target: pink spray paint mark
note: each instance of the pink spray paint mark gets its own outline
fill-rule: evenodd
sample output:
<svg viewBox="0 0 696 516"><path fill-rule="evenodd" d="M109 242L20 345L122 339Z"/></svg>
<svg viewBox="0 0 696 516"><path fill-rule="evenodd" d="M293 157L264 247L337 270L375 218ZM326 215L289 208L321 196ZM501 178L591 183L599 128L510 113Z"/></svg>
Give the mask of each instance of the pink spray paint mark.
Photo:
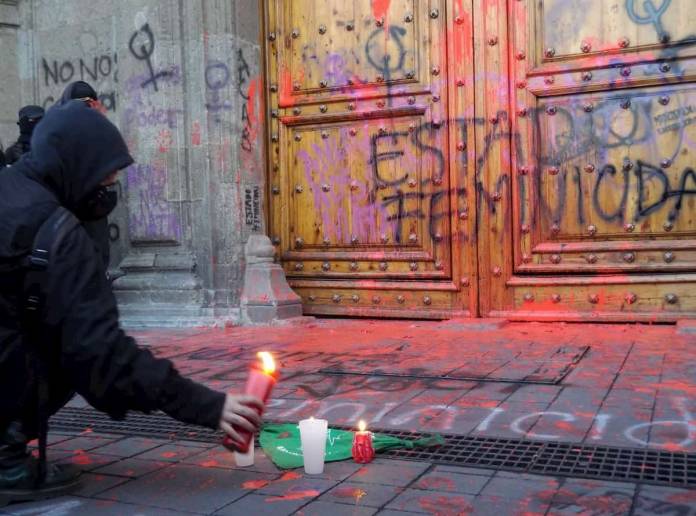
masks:
<svg viewBox="0 0 696 516"><path fill-rule="evenodd" d="M391 0L372 0L372 9L375 20L384 20L384 28L385 32L388 32L388 25L386 21L388 11L389 11Z"/></svg>

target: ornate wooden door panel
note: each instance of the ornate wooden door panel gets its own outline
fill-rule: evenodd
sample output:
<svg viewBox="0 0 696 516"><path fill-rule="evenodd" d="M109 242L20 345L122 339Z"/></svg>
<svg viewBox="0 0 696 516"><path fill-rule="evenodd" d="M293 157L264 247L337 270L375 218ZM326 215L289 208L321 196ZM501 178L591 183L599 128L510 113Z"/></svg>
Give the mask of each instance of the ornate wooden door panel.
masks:
<svg viewBox="0 0 696 516"><path fill-rule="evenodd" d="M482 306L488 314L536 318L581 318L669 320L695 312L696 248L696 13L691 0L643 0L639 1L567 0L480 2L482 20L491 20L491 13L496 10L498 24L505 7L510 21L510 45L478 56L481 65L503 70L509 65L509 99L483 91L482 109L507 102L510 119L510 141L501 143L494 151L512 156L509 168L500 161L486 168L483 183L488 190L510 169L510 240L501 239L490 233L482 235L481 262L493 262L498 276L481 269L488 292Z"/></svg>
<svg viewBox="0 0 696 516"><path fill-rule="evenodd" d="M476 296L467 288L476 258L473 238L459 238L473 233L473 223L464 216L473 201L472 189L465 186L467 162L449 157L467 146L447 112L461 101L448 82L454 68L448 68L447 45L455 45L455 39L445 37L454 22L445 0L271 0L266 7L268 85L269 89L270 185L271 234L292 288L302 296L306 313L447 317L454 312L475 313Z"/></svg>

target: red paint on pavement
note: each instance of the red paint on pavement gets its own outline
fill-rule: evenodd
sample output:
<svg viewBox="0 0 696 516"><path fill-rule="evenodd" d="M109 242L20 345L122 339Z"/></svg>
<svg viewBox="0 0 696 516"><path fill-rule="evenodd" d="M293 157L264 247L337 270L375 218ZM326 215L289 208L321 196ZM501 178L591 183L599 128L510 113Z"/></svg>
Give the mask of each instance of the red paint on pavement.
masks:
<svg viewBox="0 0 696 516"><path fill-rule="evenodd" d="M171 452L165 452L160 455L164 458L173 458L178 456L178 453L170 451Z"/></svg>
<svg viewBox="0 0 696 516"><path fill-rule="evenodd" d="M293 471L290 471L285 473L276 481L278 482L282 482L294 480L302 478L302 475L298 473Z"/></svg>
<svg viewBox="0 0 696 516"><path fill-rule="evenodd" d="M427 496L419 499L418 502L421 508L430 514L441 516L466 515L472 511L472 507L466 498L457 496L453 497L437 496Z"/></svg>
<svg viewBox="0 0 696 516"><path fill-rule="evenodd" d="M259 489L264 487L268 485L270 481L264 480L251 480L243 483L242 486L245 489Z"/></svg>
<svg viewBox="0 0 696 516"><path fill-rule="evenodd" d="M356 503L362 498L368 494L365 491L359 488L347 487L343 487L331 492L333 495L340 498L354 498L356 501Z"/></svg>
<svg viewBox="0 0 696 516"><path fill-rule="evenodd" d="M72 458L72 463L79 465L91 465L92 461L85 451L81 450L75 450L75 454Z"/></svg>
<svg viewBox="0 0 696 516"><path fill-rule="evenodd" d="M453 491L456 487L454 483L451 479L445 477L441 477L433 476L434 477L425 478L419 481L418 484L419 488L423 488L433 490L444 490Z"/></svg>
<svg viewBox="0 0 696 516"><path fill-rule="evenodd" d="M305 490L303 491L292 491L285 494L285 495L266 498L265 501L271 503L277 502L288 501L300 500L308 498L314 498L319 496L320 492L316 490Z"/></svg>

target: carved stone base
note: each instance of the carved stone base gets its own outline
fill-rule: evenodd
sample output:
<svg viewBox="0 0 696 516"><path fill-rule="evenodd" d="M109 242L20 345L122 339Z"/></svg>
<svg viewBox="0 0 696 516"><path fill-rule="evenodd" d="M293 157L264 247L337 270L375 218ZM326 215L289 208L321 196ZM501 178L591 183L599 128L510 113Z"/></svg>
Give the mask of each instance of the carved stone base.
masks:
<svg viewBox="0 0 696 516"><path fill-rule="evenodd" d="M113 281L113 289L118 301L121 323L125 328L141 328L160 327L177 328L201 326L227 326L240 323L240 309L230 308L221 312L219 308L206 308L210 305L205 298L210 295L202 288L201 282L195 271L195 260L190 253L151 252L128 255L118 268L126 274Z"/></svg>
<svg viewBox="0 0 696 516"><path fill-rule="evenodd" d="M241 301L242 321L248 324L270 323L279 320L302 316L302 304L301 299L288 285L283 269L277 264L273 262L274 249L269 238L264 235L251 235L245 247L246 267Z"/></svg>

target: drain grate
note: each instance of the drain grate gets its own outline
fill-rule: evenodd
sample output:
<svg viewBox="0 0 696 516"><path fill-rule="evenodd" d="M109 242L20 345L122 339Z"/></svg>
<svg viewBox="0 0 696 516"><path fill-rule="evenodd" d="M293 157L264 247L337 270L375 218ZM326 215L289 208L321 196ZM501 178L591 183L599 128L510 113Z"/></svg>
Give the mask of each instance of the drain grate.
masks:
<svg viewBox="0 0 696 516"><path fill-rule="evenodd" d="M435 448L390 450L380 454L386 457L421 461L439 464L513 471L546 475L664 485L676 487L696 487L696 454L653 450L514 439L475 437L445 434L446 445ZM95 432L199 441L217 444L223 438L220 432L179 422L163 414L149 414L131 413L125 420L113 421L106 415L89 408L67 407L51 418L52 430L83 431L89 427ZM381 433L407 439L423 437L419 432L374 429Z"/></svg>

